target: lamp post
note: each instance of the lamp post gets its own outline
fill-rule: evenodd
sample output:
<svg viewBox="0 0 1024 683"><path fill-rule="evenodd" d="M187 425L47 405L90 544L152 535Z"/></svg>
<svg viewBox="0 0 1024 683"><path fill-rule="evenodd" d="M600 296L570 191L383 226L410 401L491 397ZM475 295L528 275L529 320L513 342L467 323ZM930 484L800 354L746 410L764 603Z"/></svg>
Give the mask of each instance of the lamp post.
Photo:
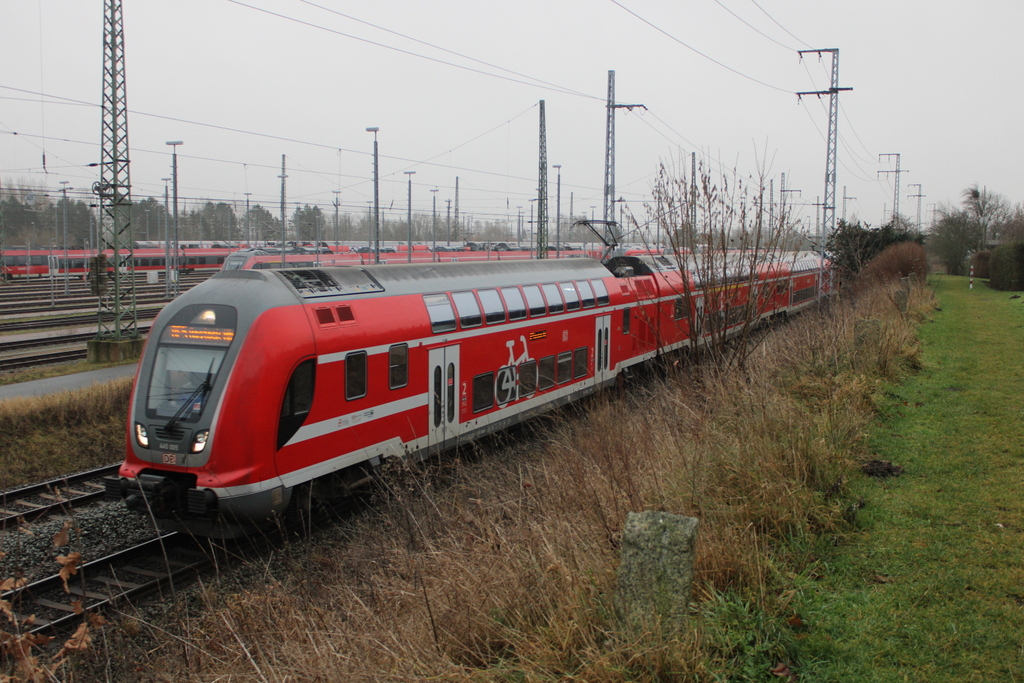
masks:
<svg viewBox="0 0 1024 683"><path fill-rule="evenodd" d="M245 192L246 202L245 227L245 241L247 247L252 247L251 225L250 202L251 192Z"/></svg>
<svg viewBox="0 0 1024 683"><path fill-rule="evenodd" d="M68 188L67 185L69 181L60 181L63 202L63 251L64 289L64 295L69 297L68 260L68 255L67 216L67 192Z"/></svg>
<svg viewBox="0 0 1024 683"><path fill-rule="evenodd" d="M561 248L560 235L561 216L560 211L560 171L562 166L559 163L552 166L557 170L556 197L556 258L560 258L560 252Z"/></svg>
<svg viewBox="0 0 1024 683"><path fill-rule="evenodd" d="M334 213L334 233L335 251L339 251L339 224L340 190L332 190L335 197L333 201Z"/></svg>
<svg viewBox="0 0 1024 683"><path fill-rule="evenodd" d="M167 141L166 145L172 146L172 174L173 196L173 219L174 223L173 238L173 253L171 263L173 274L173 294L176 298L180 291L179 278L179 244L178 199L178 177L176 151L177 146L182 145L183 141Z"/></svg>
<svg viewBox="0 0 1024 683"><path fill-rule="evenodd" d="M403 172L408 176L408 202L407 225L407 263L411 263L413 247L412 242L412 223L411 200L411 176L417 172L415 171L407 171Z"/></svg>
<svg viewBox="0 0 1024 683"><path fill-rule="evenodd" d="M437 220L437 210L436 201L439 188L430 190L433 196L432 219L432 251L436 252L437 240L436 236Z"/></svg>
<svg viewBox="0 0 1024 683"><path fill-rule="evenodd" d="M380 247L379 232L380 228L379 213L379 180L378 157L378 141L377 134L379 131L379 127L367 127L365 131L374 133L373 158L374 206L373 229L374 257L374 263L379 263L380 259Z"/></svg>
<svg viewBox="0 0 1024 683"><path fill-rule="evenodd" d="M169 194L168 183L172 178L163 178L161 179L165 184L163 221L165 249L165 298L170 298L171 293L170 276L170 251L169 228L169 218L170 214L169 205Z"/></svg>

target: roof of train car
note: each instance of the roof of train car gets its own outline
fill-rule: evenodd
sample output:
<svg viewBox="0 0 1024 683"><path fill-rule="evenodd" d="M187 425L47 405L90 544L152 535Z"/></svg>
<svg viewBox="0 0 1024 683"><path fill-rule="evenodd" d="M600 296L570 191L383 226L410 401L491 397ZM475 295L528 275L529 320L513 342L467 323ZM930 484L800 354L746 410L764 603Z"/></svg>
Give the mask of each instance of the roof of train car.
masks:
<svg viewBox="0 0 1024 683"><path fill-rule="evenodd" d="M220 271L211 278L210 282L225 278L260 279L278 277L288 283L302 298L314 298L359 295L365 296L413 294L500 287L571 280L605 278L612 274L595 259L576 258L511 261L497 261L333 267L294 269Z"/></svg>

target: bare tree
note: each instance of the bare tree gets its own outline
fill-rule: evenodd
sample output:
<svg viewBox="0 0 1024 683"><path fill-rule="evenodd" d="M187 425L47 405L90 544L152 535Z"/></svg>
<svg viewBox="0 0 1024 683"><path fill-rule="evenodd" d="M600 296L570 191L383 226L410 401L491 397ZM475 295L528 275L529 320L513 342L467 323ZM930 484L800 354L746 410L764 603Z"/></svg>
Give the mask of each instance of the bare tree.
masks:
<svg viewBox="0 0 1024 683"><path fill-rule="evenodd" d="M797 258L796 252L784 252L781 248L793 229L785 203L773 206L766 202L768 193L764 173L741 180L735 172L712 175L702 160L698 168L696 183L684 173L676 175L662 164L652 188L653 202L645 206L646 216L642 222L629 213L625 221L630 234L649 236L649 226L655 226L657 234L664 235L669 247L666 267L657 273L663 283L678 294L675 305L674 319L684 337L700 341L700 347L718 368L741 365L756 346L764 327L759 324L775 316L770 307L776 299L777 275ZM650 251L657 251L660 245L652 243Z"/></svg>
<svg viewBox="0 0 1024 683"><path fill-rule="evenodd" d="M965 260L969 254L975 251L982 242L982 224L969 211L952 207L948 205L941 205L938 209L939 220L931 227L927 243L928 248L939 257L950 275L963 275Z"/></svg>
<svg viewBox="0 0 1024 683"><path fill-rule="evenodd" d="M965 211L977 222L980 233L976 250L983 250L987 248L989 242L1000 237L1001 228L1011 216L1011 208L1004 195L989 192L986 188L979 188L979 184L975 183L961 193L962 199L961 203Z"/></svg>

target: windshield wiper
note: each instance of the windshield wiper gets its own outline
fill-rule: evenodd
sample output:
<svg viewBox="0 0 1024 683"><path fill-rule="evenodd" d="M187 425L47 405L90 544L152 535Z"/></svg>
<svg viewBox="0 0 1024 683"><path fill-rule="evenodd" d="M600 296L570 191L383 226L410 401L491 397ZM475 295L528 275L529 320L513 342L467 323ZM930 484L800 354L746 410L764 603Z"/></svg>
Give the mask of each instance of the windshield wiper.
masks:
<svg viewBox="0 0 1024 683"><path fill-rule="evenodd" d="M216 359L212 359L206 376L196 389L184 400L182 404L164 428L169 431L179 422L190 409L194 402L200 398L205 399L206 395L212 388L212 369Z"/></svg>

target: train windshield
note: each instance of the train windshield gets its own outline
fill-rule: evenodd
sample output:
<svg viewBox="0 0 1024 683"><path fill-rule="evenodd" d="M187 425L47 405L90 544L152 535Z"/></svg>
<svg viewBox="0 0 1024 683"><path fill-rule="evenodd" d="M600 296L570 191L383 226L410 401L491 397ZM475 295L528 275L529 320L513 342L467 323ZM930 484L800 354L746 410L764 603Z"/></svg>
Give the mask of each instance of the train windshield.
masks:
<svg viewBox="0 0 1024 683"><path fill-rule="evenodd" d="M225 258L222 268L222 270L229 270L242 269L248 260L253 254L249 253L235 253Z"/></svg>
<svg viewBox="0 0 1024 683"><path fill-rule="evenodd" d="M148 386L146 413L151 418L167 418L171 422L196 420L202 414L226 355L234 339L237 315L234 307L192 305L180 310L162 330Z"/></svg>
<svg viewBox="0 0 1024 683"><path fill-rule="evenodd" d="M198 417L202 412L227 350L190 347L160 346L149 385L147 413L154 417L171 418L177 416L178 421Z"/></svg>

